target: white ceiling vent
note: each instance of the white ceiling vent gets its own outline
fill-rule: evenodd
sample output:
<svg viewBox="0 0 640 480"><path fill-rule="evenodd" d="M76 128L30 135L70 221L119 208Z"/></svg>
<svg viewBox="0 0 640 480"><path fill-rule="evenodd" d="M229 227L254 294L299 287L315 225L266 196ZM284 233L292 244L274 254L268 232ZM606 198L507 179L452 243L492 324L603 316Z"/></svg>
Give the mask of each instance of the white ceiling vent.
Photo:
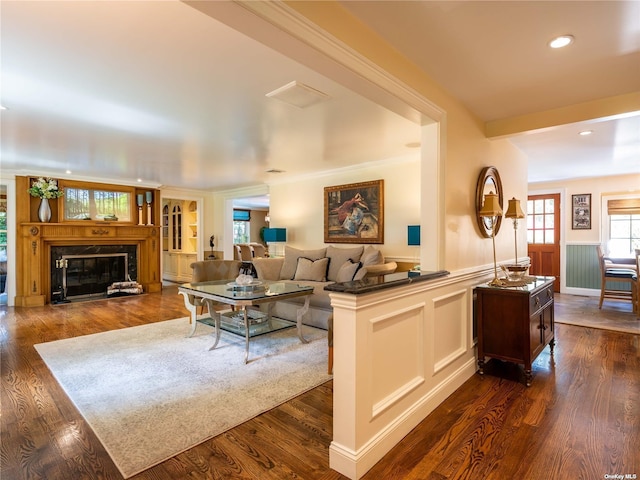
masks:
<svg viewBox="0 0 640 480"><path fill-rule="evenodd" d="M296 81L293 81L273 91L266 94L267 97L274 98L294 106L301 108L305 108L312 105L326 100L331 97L329 95L306 85Z"/></svg>

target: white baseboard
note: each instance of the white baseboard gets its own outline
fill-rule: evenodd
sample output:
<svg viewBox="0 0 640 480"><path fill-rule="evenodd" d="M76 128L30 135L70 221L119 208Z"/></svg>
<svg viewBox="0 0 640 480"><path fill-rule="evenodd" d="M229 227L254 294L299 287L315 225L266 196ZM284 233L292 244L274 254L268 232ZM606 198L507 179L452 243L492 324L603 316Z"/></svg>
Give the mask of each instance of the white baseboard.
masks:
<svg viewBox="0 0 640 480"><path fill-rule="evenodd" d="M582 296L587 296L600 297L600 289L592 289L572 287L566 287L560 292L563 294L568 294Z"/></svg>

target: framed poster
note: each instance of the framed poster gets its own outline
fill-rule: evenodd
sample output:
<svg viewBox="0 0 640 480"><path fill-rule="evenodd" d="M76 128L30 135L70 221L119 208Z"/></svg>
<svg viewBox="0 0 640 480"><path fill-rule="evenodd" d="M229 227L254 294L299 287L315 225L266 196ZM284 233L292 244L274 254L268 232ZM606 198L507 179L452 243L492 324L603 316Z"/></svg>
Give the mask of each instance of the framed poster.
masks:
<svg viewBox="0 0 640 480"><path fill-rule="evenodd" d="M384 217L383 180L327 187L324 188L324 243L341 243L380 244L384 243Z"/></svg>
<svg viewBox="0 0 640 480"><path fill-rule="evenodd" d="M572 195L572 229L576 230L581 229L591 229L591 194L578 194L576 195Z"/></svg>

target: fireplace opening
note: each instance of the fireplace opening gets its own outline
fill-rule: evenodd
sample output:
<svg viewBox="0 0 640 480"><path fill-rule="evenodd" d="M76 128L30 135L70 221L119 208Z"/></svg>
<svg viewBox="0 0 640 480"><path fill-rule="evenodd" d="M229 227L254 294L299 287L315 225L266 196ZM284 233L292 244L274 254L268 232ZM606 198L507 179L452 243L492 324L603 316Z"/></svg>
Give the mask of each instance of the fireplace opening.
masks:
<svg viewBox="0 0 640 480"><path fill-rule="evenodd" d="M51 303L65 303L69 301L82 301L108 297L108 288L114 284L135 280L137 276L137 249L135 245L99 245L85 246L53 246L51 252Z"/></svg>
<svg viewBox="0 0 640 480"><path fill-rule="evenodd" d="M115 282L123 282L127 280L128 262L127 253L116 253L112 254L90 255L63 255L61 259L63 263L63 289L66 298L71 299L75 297L96 296L94 295L106 296L107 288Z"/></svg>

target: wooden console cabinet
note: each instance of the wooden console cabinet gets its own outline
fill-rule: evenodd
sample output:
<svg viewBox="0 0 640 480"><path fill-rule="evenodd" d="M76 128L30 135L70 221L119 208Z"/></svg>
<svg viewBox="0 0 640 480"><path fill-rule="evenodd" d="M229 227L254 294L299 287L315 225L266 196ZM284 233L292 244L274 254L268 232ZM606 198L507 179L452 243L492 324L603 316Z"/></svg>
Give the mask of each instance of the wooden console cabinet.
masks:
<svg viewBox="0 0 640 480"><path fill-rule="evenodd" d="M526 385L530 386L532 378L532 363L548 343L552 353L555 342L554 335L554 296L553 287L554 277L537 277L534 282L521 287L494 287L483 285L476 287L476 311L478 339L478 359L479 373L483 375L485 358L489 357L524 365Z"/></svg>

